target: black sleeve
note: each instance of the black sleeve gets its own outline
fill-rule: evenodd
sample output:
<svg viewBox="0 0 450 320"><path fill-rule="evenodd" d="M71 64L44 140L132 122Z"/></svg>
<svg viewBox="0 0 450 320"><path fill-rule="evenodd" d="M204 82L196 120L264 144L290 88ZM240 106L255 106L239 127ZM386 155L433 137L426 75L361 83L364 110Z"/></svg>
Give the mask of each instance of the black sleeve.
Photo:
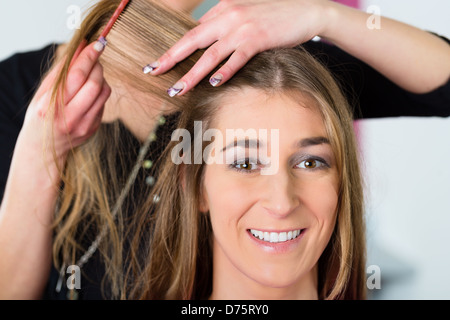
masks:
<svg viewBox="0 0 450 320"><path fill-rule="evenodd" d="M415 94L402 89L377 71L368 65L335 46L321 42L308 41L304 46L306 49L327 66L340 84L343 91L354 110L354 119L367 118L398 117L402 116L425 117L433 116L444 117L450 116L450 80L444 85L426 94ZM448 38L440 37L448 42Z"/></svg>
<svg viewBox="0 0 450 320"><path fill-rule="evenodd" d="M27 108L38 86L42 76L48 69L50 61L53 56L56 45L50 45L40 50L31 52L16 54L0 63L0 202L3 197L4 190L16 141L22 126Z"/></svg>

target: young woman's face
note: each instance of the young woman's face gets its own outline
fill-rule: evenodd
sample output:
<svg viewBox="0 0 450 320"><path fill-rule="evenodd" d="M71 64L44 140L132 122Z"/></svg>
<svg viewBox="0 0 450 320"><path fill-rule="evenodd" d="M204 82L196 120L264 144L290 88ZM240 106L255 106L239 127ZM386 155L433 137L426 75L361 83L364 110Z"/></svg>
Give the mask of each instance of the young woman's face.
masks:
<svg viewBox="0 0 450 320"><path fill-rule="evenodd" d="M312 99L299 94L297 99L284 95L269 95L259 90L248 88L222 99L218 113L210 127L223 133L223 141L214 141L214 155L225 149L220 159L225 159L221 165L219 160L205 166L203 185L203 200L200 206L203 212L209 211L213 230L214 248L214 290L222 283L233 286L239 285L234 297L239 298L239 293L266 288L260 293L270 298L270 288L275 288L279 293L282 287L297 296L302 290L317 289L317 262L330 239L335 225L338 200L338 176L333 152L327 138L325 127ZM257 135L246 139L230 134L231 130L256 131ZM241 145L242 140L247 140L247 145ZM261 151L259 156L255 149Z"/></svg>

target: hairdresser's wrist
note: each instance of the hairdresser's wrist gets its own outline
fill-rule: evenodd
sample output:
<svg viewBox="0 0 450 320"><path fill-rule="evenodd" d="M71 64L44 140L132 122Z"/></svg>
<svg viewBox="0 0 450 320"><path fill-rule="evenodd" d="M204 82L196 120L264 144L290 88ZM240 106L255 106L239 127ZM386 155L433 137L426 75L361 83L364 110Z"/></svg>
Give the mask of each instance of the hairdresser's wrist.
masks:
<svg viewBox="0 0 450 320"><path fill-rule="evenodd" d="M34 141L29 139L27 135L23 130L19 135L16 146L11 167L14 165L23 170L29 172L30 176L42 186L42 188L51 188L60 181L60 173L63 169L65 165L67 157L67 151L54 149L49 145L47 145L39 139ZM41 132L36 135L42 134Z"/></svg>
<svg viewBox="0 0 450 320"><path fill-rule="evenodd" d="M1 206L2 214L13 215L15 220L19 217L27 220L31 216L44 226L48 226L52 223L54 208L58 193L60 178L58 167L54 164L45 165L42 157L38 154L26 150L20 145L18 145L13 156L3 199Z"/></svg>
<svg viewBox="0 0 450 320"><path fill-rule="evenodd" d="M338 41L340 36L339 29L342 28L343 24L346 23L345 16L345 10L350 8L332 1L326 1L325 3L321 2L319 5L322 13L320 18L322 22L321 28L318 33L318 36L330 42Z"/></svg>
<svg viewBox="0 0 450 320"><path fill-rule="evenodd" d="M356 42L358 48L364 45L360 40L368 39L374 32L368 33L369 29L367 26L367 20L370 16L363 11L332 1L326 1L323 9L324 15L322 18L325 22L323 27L319 36L324 39L337 45L342 47L346 50L349 45L353 46Z"/></svg>

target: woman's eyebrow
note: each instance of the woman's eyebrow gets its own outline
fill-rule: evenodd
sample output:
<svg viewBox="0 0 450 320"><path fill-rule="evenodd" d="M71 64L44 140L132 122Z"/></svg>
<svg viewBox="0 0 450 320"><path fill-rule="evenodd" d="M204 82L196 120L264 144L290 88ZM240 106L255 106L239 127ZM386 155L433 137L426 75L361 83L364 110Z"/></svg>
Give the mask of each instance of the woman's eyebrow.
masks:
<svg viewBox="0 0 450 320"><path fill-rule="evenodd" d="M240 146L247 148L258 148L260 147L262 143L257 139L242 139L240 140L235 140L227 145L222 149L222 153L223 152L230 148Z"/></svg>
<svg viewBox="0 0 450 320"><path fill-rule="evenodd" d="M315 137L305 138L297 142L296 145L299 148L303 148L311 146L319 145L324 144L330 144L330 142L328 138L321 136L317 136L319 137Z"/></svg>

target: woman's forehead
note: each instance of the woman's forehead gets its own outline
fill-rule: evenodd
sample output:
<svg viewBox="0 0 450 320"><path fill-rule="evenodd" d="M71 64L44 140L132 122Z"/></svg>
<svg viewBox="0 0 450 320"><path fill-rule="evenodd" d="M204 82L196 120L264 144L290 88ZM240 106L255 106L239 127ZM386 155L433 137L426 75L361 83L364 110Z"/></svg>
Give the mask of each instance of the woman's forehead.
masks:
<svg viewBox="0 0 450 320"><path fill-rule="evenodd" d="M287 132L294 131L298 133L305 132L316 136L325 134L325 128L322 117L318 109L317 104L313 98L308 95L299 92L295 94L280 92L274 93L252 88L243 88L243 89L221 97L217 102L218 108L209 126L224 131L228 129L241 129L245 130L250 129L276 129Z"/></svg>

